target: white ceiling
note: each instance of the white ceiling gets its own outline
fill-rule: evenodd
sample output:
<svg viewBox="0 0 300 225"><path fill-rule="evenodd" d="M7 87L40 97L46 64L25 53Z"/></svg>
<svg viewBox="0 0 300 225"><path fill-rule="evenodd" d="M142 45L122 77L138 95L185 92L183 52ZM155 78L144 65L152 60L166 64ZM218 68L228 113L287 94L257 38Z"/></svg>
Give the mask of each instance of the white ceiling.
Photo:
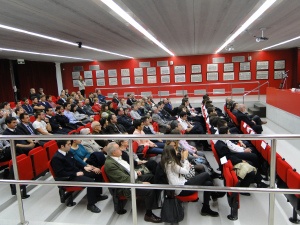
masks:
<svg viewBox="0 0 300 225"><path fill-rule="evenodd" d="M14 27L74 42L80 41L86 45L138 58L166 57L170 56L117 16L99 0L0 0L0 24ZM233 32L250 17L253 12L261 6L264 1L254 0L116 0L115 2L128 12L170 50L177 56L210 54L214 53ZM246 52L258 50L300 35L300 0L279 0L232 43L235 48L234 52ZM99 61L125 59L127 58L80 48L11 31L0 28L0 48L6 48L92 59ZM57 62L73 62L78 60L0 51L0 58L13 59L21 58L27 60ZM269 37L268 41L257 43L254 36L261 36L260 28L266 27L264 34ZM279 46L273 49L282 49L300 47L300 39L285 45Z"/></svg>

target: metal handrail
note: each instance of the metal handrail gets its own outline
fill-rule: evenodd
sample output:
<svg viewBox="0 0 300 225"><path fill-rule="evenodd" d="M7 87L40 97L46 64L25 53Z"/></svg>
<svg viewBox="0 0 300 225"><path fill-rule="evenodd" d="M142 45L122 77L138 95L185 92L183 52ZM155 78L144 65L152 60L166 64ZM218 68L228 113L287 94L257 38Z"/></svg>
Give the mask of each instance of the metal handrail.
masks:
<svg viewBox="0 0 300 225"><path fill-rule="evenodd" d="M243 103L244 105L244 100L245 96L246 96L251 93L258 89L258 100L260 100L260 87L265 86L263 85L268 84L268 88L269 86L269 81L266 81L266 82L253 89L249 91L243 95Z"/></svg>
<svg viewBox="0 0 300 225"><path fill-rule="evenodd" d="M102 183L94 183L57 181L53 182L43 181L34 181L24 180L20 181L18 175L18 171L16 159L16 154L14 141L27 139L29 135L19 135L13 136L9 135L5 136L0 136L0 140L10 140L14 170L15 180L0 180L0 183L11 183L16 184L17 196L21 224L28 224L25 218L20 189L20 184L47 185L79 186L98 187L124 187L131 188L132 204L132 210L133 224L136 225L137 221L136 199L135 192L136 188L147 189L151 188L156 189L175 189L188 190L205 191L238 192L250 192L269 193L269 214L268 225L274 225L275 197L275 193L283 193L296 194L300 193L300 189L275 189L276 161L276 153L277 139L282 140L300 139L300 135L298 134L262 135L264 134L246 135L179 135L121 135L117 135L74 135L70 136L66 135L36 135L30 136L31 139L44 140L53 140L51 139L59 140L80 139L87 140L91 139L106 140L108 139L113 140L119 139L120 140L129 140L129 149L131 184L109 183L108 184ZM265 189L245 188L239 188L235 187L229 188L223 187L191 186L169 185L145 185L135 184L134 177L133 151L132 148L132 140L139 139L156 139L179 140L205 140L209 139L218 140L238 140L242 139L249 140L254 140L271 139L272 144L271 153L270 178L270 188Z"/></svg>

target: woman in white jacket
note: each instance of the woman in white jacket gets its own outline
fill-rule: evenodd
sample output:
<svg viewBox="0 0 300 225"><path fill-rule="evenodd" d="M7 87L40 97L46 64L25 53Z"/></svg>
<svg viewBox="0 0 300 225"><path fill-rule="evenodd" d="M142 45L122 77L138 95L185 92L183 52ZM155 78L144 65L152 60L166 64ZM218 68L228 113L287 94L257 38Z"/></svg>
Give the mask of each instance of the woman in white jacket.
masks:
<svg viewBox="0 0 300 225"><path fill-rule="evenodd" d="M193 177L188 180L185 179L184 175L189 173L190 162L187 160L188 154L187 150L182 151L179 158L173 146L167 145L169 146L165 146L163 153L162 152L161 164L167 176L169 184L174 185L190 185L209 186L213 186L213 182L210 176L206 171ZM221 197L221 194L214 192L209 192L205 191L203 194L203 206L201 210L201 215L206 216L206 215L214 217L218 217L220 213L211 210L209 205L210 197L214 199ZM181 196L186 196L191 195L195 191L181 190L175 190L175 194Z"/></svg>

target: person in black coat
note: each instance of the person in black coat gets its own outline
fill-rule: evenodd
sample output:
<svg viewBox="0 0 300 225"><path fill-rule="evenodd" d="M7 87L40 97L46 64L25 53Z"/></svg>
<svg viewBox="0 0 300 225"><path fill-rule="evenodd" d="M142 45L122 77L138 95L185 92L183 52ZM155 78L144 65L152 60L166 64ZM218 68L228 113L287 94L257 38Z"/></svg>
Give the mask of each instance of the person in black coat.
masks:
<svg viewBox="0 0 300 225"><path fill-rule="evenodd" d="M99 168L97 171L93 171L92 167L88 165L84 167L75 160L73 156L69 152L72 143L68 140L58 140L57 142L60 149L56 152L51 161L51 165L55 175L56 180L63 180L83 182L102 182L102 177ZM101 195L102 189L97 187L87 187L87 198L88 200L87 209L94 213L98 213L102 211L94 204L99 201L104 200L109 197L105 195Z"/></svg>
<svg viewBox="0 0 300 225"><path fill-rule="evenodd" d="M73 129L64 128L58 123L56 118L57 117L53 116L53 110L52 108L48 108L46 111L46 116L49 120L50 125L51 125L53 135L54 134L67 134Z"/></svg>
<svg viewBox="0 0 300 225"><path fill-rule="evenodd" d="M243 121L249 125L257 134L261 134L263 130L261 124L257 124L254 120L250 119L248 115L246 113L246 106L244 104L240 104L239 103L237 113L236 111L235 115L239 123L242 121Z"/></svg>
<svg viewBox="0 0 300 225"><path fill-rule="evenodd" d="M122 134L127 133L127 132L123 125L117 123L117 116L114 114L110 114L107 119L108 120L108 124L106 128L106 133L109 134Z"/></svg>
<svg viewBox="0 0 300 225"><path fill-rule="evenodd" d="M117 119L117 123L123 125L125 128L127 132L128 132L133 129L134 129L132 122L132 119L128 116L124 114L124 109L122 108L117 108L116 111Z"/></svg>

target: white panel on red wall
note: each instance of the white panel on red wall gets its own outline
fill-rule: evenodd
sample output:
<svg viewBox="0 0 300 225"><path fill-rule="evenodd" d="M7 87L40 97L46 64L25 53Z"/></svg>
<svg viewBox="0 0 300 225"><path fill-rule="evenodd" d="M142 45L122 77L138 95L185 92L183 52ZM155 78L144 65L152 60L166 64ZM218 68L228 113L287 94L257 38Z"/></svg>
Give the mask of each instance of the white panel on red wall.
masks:
<svg viewBox="0 0 300 225"><path fill-rule="evenodd" d="M78 80L73 80L73 87L79 87Z"/></svg>
<svg viewBox="0 0 300 225"><path fill-rule="evenodd" d="M224 63L225 61L225 57L214 57L213 59L212 57L212 62L215 63Z"/></svg>
<svg viewBox="0 0 300 225"><path fill-rule="evenodd" d="M177 74L184 74L185 72L185 66L175 66L174 69L174 73Z"/></svg>
<svg viewBox="0 0 300 225"><path fill-rule="evenodd" d="M84 71L84 78L92 78L92 71Z"/></svg>
<svg viewBox="0 0 300 225"><path fill-rule="evenodd" d="M245 56L233 56L232 58L232 62L245 62Z"/></svg>
<svg viewBox="0 0 300 225"><path fill-rule="evenodd" d="M279 71L274 71L274 79L282 79L284 74L285 74L285 71L283 70L277 70Z"/></svg>
<svg viewBox="0 0 300 225"><path fill-rule="evenodd" d="M213 94L225 94L225 89L213 89Z"/></svg>
<svg viewBox="0 0 300 225"><path fill-rule="evenodd" d="M251 72L239 72L239 80L251 80Z"/></svg>
<svg viewBox="0 0 300 225"><path fill-rule="evenodd" d="M191 67L192 73L201 73L201 65L192 65Z"/></svg>
<svg viewBox="0 0 300 225"><path fill-rule="evenodd" d="M170 75L165 75L167 76L161 76L161 83L170 83Z"/></svg>
<svg viewBox="0 0 300 225"><path fill-rule="evenodd" d="M234 64L232 63L225 63L224 66L224 72L230 72L234 71Z"/></svg>
<svg viewBox="0 0 300 225"><path fill-rule="evenodd" d="M118 83L117 78L109 78L109 85L114 86L114 85L118 85Z"/></svg>
<svg viewBox="0 0 300 225"><path fill-rule="evenodd" d="M160 67L160 71L161 75L163 75L170 74L170 67Z"/></svg>
<svg viewBox="0 0 300 225"><path fill-rule="evenodd" d="M202 82L202 74L191 74L191 82Z"/></svg>
<svg viewBox="0 0 300 225"><path fill-rule="evenodd" d="M142 76L143 74L143 68L134 68L134 76Z"/></svg>
<svg viewBox="0 0 300 225"><path fill-rule="evenodd" d="M85 79L86 86L93 86L93 79Z"/></svg>
<svg viewBox="0 0 300 225"><path fill-rule="evenodd" d="M186 81L185 74L181 74L179 75L175 75L175 83L182 83Z"/></svg>
<svg viewBox="0 0 300 225"><path fill-rule="evenodd" d="M197 89L199 90L194 90L194 95L205 95L207 91L205 90L207 89Z"/></svg>
<svg viewBox="0 0 300 225"><path fill-rule="evenodd" d="M115 69L109 69L108 72L108 77L117 77L117 70Z"/></svg>
<svg viewBox="0 0 300 225"><path fill-rule="evenodd" d="M121 79L122 85L130 85L130 77L122 77Z"/></svg>
<svg viewBox="0 0 300 225"><path fill-rule="evenodd" d="M79 79L80 75L80 72L72 72L72 79Z"/></svg>
<svg viewBox="0 0 300 225"><path fill-rule="evenodd" d="M168 62L169 61L157 61L157 66L160 67L164 67L169 65Z"/></svg>
<svg viewBox="0 0 300 225"><path fill-rule="evenodd" d="M256 75L256 79L268 79L269 71L257 71Z"/></svg>
<svg viewBox="0 0 300 225"><path fill-rule="evenodd" d="M128 69L121 69L121 76L124 76L122 77L126 76L130 76L130 70Z"/></svg>
<svg viewBox="0 0 300 225"><path fill-rule="evenodd" d="M223 78L224 82L226 80L234 80L234 72L225 72L227 73L223 73Z"/></svg>
<svg viewBox="0 0 300 225"><path fill-rule="evenodd" d="M277 60L275 61L274 62L274 69L285 69L285 60Z"/></svg>
<svg viewBox="0 0 300 225"><path fill-rule="evenodd" d="M157 77L155 76L147 76L147 80L148 84L158 83L157 82Z"/></svg>
<svg viewBox="0 0 300 225"><path fill-rule="evenodd" d="M89 70L100 70L100 66L98 65L90 65L89 68Z"/></svg>
<svg viewBox="0 0 300 225"><path fill-rule="evenodd" d="M257 61L256 68L258 70L268 70L269 68L269 62L267 61Z"/></svg>
<svg viewBox="0 0 300 225"><path fill-rule="evenodd" d="M96 73L96 78L104 78L105 75L104 70L97 70Z"/></svg>
<svg viewBox="0 0 300 225"><path fill-rule="evenodd" d="M150 62L139 62L139 67L150 67Z"/></svg>
<svg viewBox="0 0 300 225"><path fill-rule="evenodd" d="M183 96L187 94L189 92L186 90L176 90L176 96Z"/></svg>
<svg viewBox="0 0 300 225"><path fill-rule="evenodd" d="M240 65L240 71L249 71L250 69L250 62L241 62Z"/></svg>
<svg viewBox="0 0 300 225"><path fill-rule="evenodd" d="M207 64L207 71L210 72L218 71L218 64Z"/></svg>
<svg viewBox="0 0 300 225"><path fill-rule="evenodd" d="M148 68L147 69L147 73L148 77L150 75L156 75L156 67L150 67Z"/></svg>
<svg viewBox="0 0 300 225"><path fill-rule="evenodd" d="M143 77L135 77L135 84L143 84Z"/></svg>
<svg viewBox="0 0 300 225"><path fill-rule="evenodd" d="M232 88L232 94L244 94L245 90L244 88Z"/></svg>
<svg viewBox="0 0 300 225"><path fill-rule="evenodd" d="M217 81L218 79L218 72L211 72L207 73L207 81Z"/></svg>
<svg viewBox="0 0 300 225"><path fill-rule="evenodd" d="M97 79L97 86L105 86L105 79Z"/></svg>
<svg viewBox="0 0 300 225"><path fill-rule="evenodd" d="M169 96L169 94L170 96L169 91L158 91L158 96Z"/></svg>

